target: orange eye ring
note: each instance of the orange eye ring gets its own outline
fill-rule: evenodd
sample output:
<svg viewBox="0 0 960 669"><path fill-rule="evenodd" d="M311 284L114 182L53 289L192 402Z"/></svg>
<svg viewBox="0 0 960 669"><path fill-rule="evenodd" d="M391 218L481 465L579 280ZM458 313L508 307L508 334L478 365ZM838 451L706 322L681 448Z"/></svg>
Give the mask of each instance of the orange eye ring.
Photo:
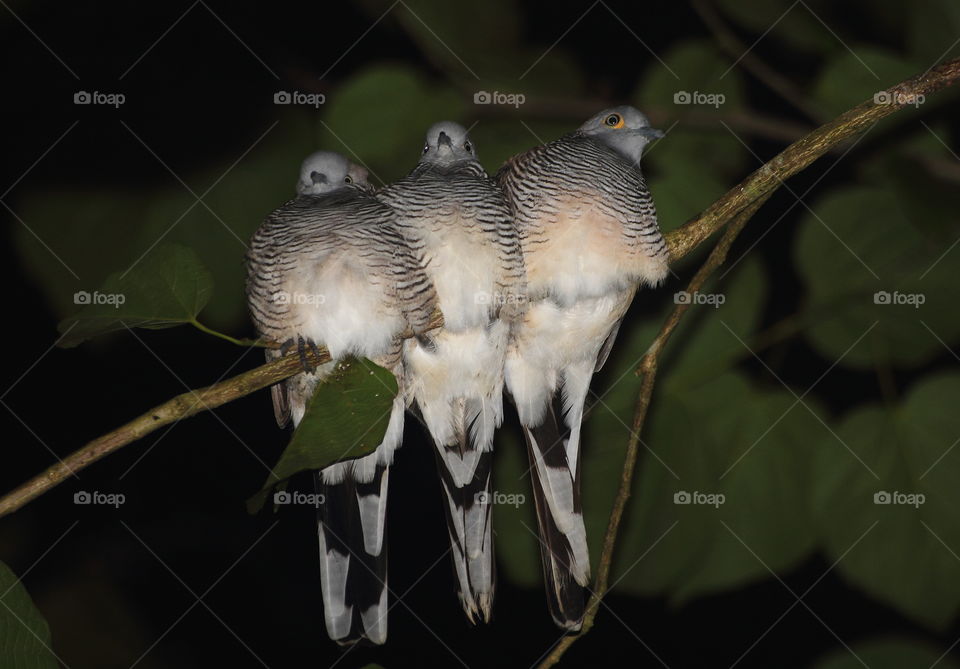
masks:
<svg viewBox="0 0 960 669"><path fill-rule="evenodd" d="M605 118L604 123L607 126L614 129L618 129L624 127L624 119L618 114L611 114Z"/></svg>

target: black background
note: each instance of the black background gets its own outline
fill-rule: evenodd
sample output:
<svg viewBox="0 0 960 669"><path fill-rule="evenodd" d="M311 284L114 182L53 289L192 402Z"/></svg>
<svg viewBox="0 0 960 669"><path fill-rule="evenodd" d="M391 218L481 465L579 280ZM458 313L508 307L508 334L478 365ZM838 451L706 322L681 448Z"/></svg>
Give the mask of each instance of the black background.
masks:
<svg viewBox="0 0 960 669"><path fill-rule="evenodd" d="M243 502L264 480L263 464L275 462L287 438L273 424L267 393L259 393L154 434L93 466L0 523L0 557L20 575L53 630L54 648L71 667L128 667L144 653L138 667L261 666L329 666L342 653L324 634L312 511L296 509L247 515ZM0 24L5 124L1 188L11 185L75 119L83 126L2 198L14 209L22 193L47 183L146 185L172 177L133 140L103 152L101 141L117 119L70 103L77 88L124 91L130 101L117 115L158 146L175 172L200 165L225 166L272 121L269 97L278 82L203 5L196 5L119 84L116 78L191 5L187 3L35 3L14 3L13 10L79 75L79 82L17 21L8 16ZM114 337L109 345L52 350L57 318L26 274L9 238L16 219L2 211L9 228L1 249L6 322L2 425L4 452L0 488L10 489L82 444L189 387L208 385L236 363L232 374L260 363L257 351L237 362L238 350L186 329L138 333L163 362L132 336ZM353 648L338 666L458 666L457 656L470 667L532 665L558 638L539 590L520 589L500 579L493 624L472 630L462 617L448 560L421 574L446 548L446 533L432 456L416 422L408 420L406 441L393 474L389 520L391 589L398 594L411 590L390 612L390 640L384 648ZM652 650L670 667L730 666L795 600L782 584L769 580L737 591L699 599L676 610L659 600L609 596L592 632L566 655L568 666L600 666L621 661L640 666L660 666ZM318 76L373 22L368 14L346 3L209 2L216 14L286 83ZM960 629L935 636L850 588L831 573L804 600L844 640L863 634L913 634L947 648ZM592 76L595 97L616 101L631 92L639 55L635 42L609 38L609 15L592 11L564 40L564 46ZM737 667L806 667L840 642L802 605L795 605ZM681 2L611 4L629 26L657 26L643 33L655 52L679 35L708 35L697 16ZM322 83L331 89L364 65L386 58L414 63L429 75L440 76L389 19ZM547 48L588 5L522 3L526 41ZM776 260L787 251L789 220L761 246L776 294L795 291L792 278ZM871 384L841 369L820 390L837 411ZM71 504L77 489L125 493L128 502L117 510ZM799 594L830 566L816 557L783 578ZM789 117L797 113L748 78L753 105ZM846 16L839 8L830 19L852 39L869 30L870 16ZM811 381L804 349L791 349L785 377L802 385ZM791 201L777 194L757 220L759 229ZM751 148L768 157L780 146L759 140ZM802 173L795 187L801 193L814 177ZM760 54L780 48L769 40L757 47ZM745 248L758 234L749 230L738 244ZM788 64L801 74L808 65L800 59ZM842 165L826 181L846 178ZM633 628L649 649L620 625Z"/></svg>

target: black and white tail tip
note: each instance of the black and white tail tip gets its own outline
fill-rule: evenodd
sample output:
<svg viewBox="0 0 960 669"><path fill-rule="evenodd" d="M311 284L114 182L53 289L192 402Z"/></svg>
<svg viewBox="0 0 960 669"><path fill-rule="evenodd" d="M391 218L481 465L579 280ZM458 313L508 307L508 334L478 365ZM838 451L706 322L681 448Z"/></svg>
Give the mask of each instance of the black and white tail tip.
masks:
<svg viewBox="0 0 960 669"><path fill-rule="evenodd" d="M316 490L324 497L318 511L318 531L324 615L328 636L339 644L346 645L365 639L375 644L384 644L387 636L387 548L385 536L385 522L389 468L377 463L371 482L358 482L349 473L338 482L325 482L323 471L315 474Z"/></svg>
<svg viewBox="0 0 960 669"><path fill-rule="evenodd" d="M445 501L445 507L455 575L458 581L459 597L465 613L471 623L490 621L495 588L495 567L491 521L492 499L492 453L453 447L437 447L438 464Z"/></svg>

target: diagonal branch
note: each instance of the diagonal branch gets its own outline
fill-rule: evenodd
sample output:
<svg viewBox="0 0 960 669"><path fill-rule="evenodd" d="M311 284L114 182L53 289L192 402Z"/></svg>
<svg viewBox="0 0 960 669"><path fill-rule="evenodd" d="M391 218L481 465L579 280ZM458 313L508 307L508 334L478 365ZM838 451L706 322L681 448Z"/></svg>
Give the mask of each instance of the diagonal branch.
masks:
<svg viewBox="0 0 960 669"><path fill-rule="evenodd" d="M868 100L795 142L732 189L698 216L666 236L672 261L682 258L731 221L737 221L741 227L757 207L786 179L800 171L840 143L856 135L880 119L902 109L916 95L927 96L960 80L960 58L941 64L920 75L887 90L894 103L881 105ZM165 425L233 401L299 373L302 369L298 355L292 354L217 384L180 395L150 410L123 426L95 439L42 473L0 498L0 516L9 514L60 483L68 477L103 457ZM654 365L645 378L643 386L652 389L656 358L673 328L685 310L677 309L671 316L647 357ZM630 459L629 452L623 475L627 484L631 480L637 454ZM640 427L649 401L642 393L637 407ZM607 528L611 554L619 519L611 516L612 536ZM319 364L329 361L329 355L322 349L320 358L309 353L312 363ZM707 268L718 249L725 251L725 235L701 270ZM607 564L603 583L598 581L597 593L602 593L606 585ZM435 314L433 325L442 326L442 316ZM621 490L626 496L619 503L624 504L629 493L621 481ZM639 439L637 428L632 439ZM592 607L594 616L599 600Z"/></svg>
<svg viewBox="0 0 960 669"><path fill-rule="evenodd" d="M878 105L871 101L864 102L794 143L748 177L700 215L668 236L672 260L682 257L723 226L730 223L686 289L691 294L697 292L714 271L724 262L732 243L749 220L784 180L803 169L838 143L855 135L882 118L898 110L911 95L932 93L956 82L960 75L960 58L942 64L919 76L888 89L892 99L901 104ZM679 304L672 311L646 353L637 372L643 375L619 486L607 526L594 588L589 599L580 633L564 637L539 664L539 669L546 669L558 663L568 648L592 628L600 604L609 587L609 576L619 528L630 494L638 457L640 436L652 397L660 354L682 317L690 308L690 304Z"/></svg>
<svg viewBox="0 0 960 669"><path fill-rule="evenodd" d="M538 667L544 669L555 665L570 646L592 628L599 606L609 587L609 576L620 524L630 495L639 452L640 436L651 400L656 377L659 355L683 316L691 305L683 302L674 308L644 356L637 374L643 374L643 379L636 406L619 486L606 530L594 587L591 592L580 633L564 637ZM698 292L713 272L722 265L733 242L748 221L769 197L769 193L750 204L738 214L724 232L704 263L686 287L686 293L693 294Z"/></svg>
<svg viewBox="0 0 960 669"><path fill-rule="evenodd" d="M909 106L919 95L927 96L956 83L960 76L960 59L954 59L933 67L928 71L887 89L888 99L893 100L892 104L877 104L872 100L865 101L793 143L734 187L697 217L667 235L672 258L676 259L684 256L732 219L736 213L765 194L771 193L785 180L803 170L838 144L855 136L881 119Z"/></svg>

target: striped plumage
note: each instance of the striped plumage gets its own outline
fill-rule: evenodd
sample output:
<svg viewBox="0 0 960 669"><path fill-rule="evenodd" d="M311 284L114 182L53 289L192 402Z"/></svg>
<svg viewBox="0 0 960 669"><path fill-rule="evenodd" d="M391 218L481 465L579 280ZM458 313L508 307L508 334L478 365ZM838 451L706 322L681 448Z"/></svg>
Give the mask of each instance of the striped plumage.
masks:
<svg viewBox="0 0 960 669"><path fill-rule="evenodd" d="M502 422L503 365L510 325L522 305L523 265L510 213L499 187L483 172L463 128L449 122L431 128L421 162L408 176L378 192L378 197L397 211L399 228L413 249L419 254L427 275L436 288L439 307L444 316L444 328L428 337L405 341L404 360L408 386L435 445L443 491L454 565L462 605L470 621L489 620L495 584L490 498L492 491L491 466L494 429Z"/></svg>
<svg viewBox="0 0 960 669"><path fill-rule="evenodd" d="M597 114L578 131L509 159L497 176L511 205L524 256L529 303L522 321L512 336L505 366L506 386L517 407L526 437L541 541L541 554L551 615L559 626L571 630L581 629L590 566L580 495L580 429L591 376L604 364L624 315L641 283L655 287L667 274L667 248L658 227L653 201L637 164L644 145L656 134L639 111L624 106Z"/></svg>
<svg viewBox="0 0 960 669"><path fill-rule="evenodd" d="M385 642L387 627L386 547L384 526L389 470L394 450L400 445L406 401L400 335L408 330L424 332L435 307L435 295L418 262L396 228L394 212L370 195L366 183L357 181L357 169L338 156L325 165L329 174L313 174L319 195L301 195L273 212L253 235L248 256L248 302L259 336L283 344L283 352L295 346L305 355L307 347L326 345L334 362L300 374L271 388L277 424L284 426L291 418L296 427L318 382L346 355L364 356L393 371L402 389L395 401L384 440L371 455L329 466L315 475L317 489L326 499L319 512L318 527L325 620L329 636L342 644L366 637L377 644ZM282 351L266 350L268 362Z"/></svg>

